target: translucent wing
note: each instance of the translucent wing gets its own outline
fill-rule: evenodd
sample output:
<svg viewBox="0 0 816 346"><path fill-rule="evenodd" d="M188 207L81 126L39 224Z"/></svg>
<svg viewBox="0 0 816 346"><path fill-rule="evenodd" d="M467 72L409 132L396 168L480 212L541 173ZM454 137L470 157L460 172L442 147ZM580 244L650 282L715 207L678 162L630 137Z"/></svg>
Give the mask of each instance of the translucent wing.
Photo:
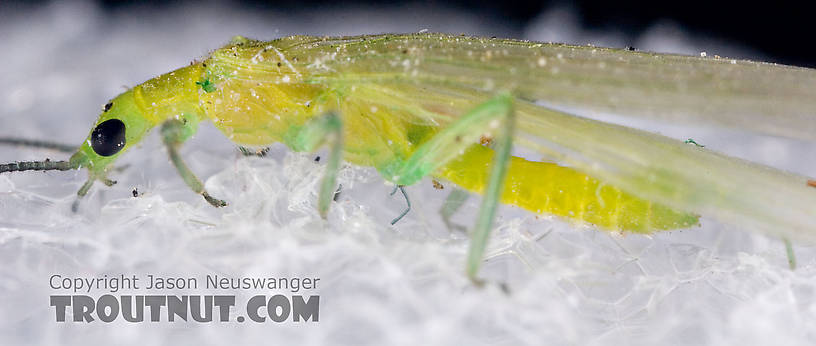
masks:
<svg viewBox="0 0 816 346"><path fill-rule="evenodd" d="M281 60L267 67L272 74L258 74L258 78L291 74L308 83L328 85L354 93L354 97L388 102L417 116L422 121L441 126L499 90L511 90L518 98L519 125L516 143L564 163L640 197L670 206L793 240L816 242L816 189L807 187L806 178L688 145L652 133L578 117L531 103L539 100L548 105L576 106L668 121L717 125L810 140L816 128L812 114L816 108L816 74L813 70L754 62L655 54L608 49L428 34L333 38L291 37L272 42Z"/></svg>
<svg viewBox="0 0 816 346"><path fill-rule="evenodd" d="M690 211L755 230L792 239L811 242L816 241L816 189L807 186L806 178L768 167L731 157L648 132L574 116L519 100L516 107L519 113L516 143L539 152L644 199L654 201L681 210ZM388 97L396 105L418 108L417 114L434 109L450 109L451 104L426 94L443 95L461 100L471 98L473 104L488 97L480 92L469 94L463 92L453 93L450 87L398 88L384 83L366 88L355 97L369 97L373 101Z"/></svg>
<svg viewBox="0 0 816 346"><path fill-rule="evenodd" d="M395 81L461 86L484 91L513 90L520 99L545 101L548 105L568 106L679 123L692 123L696 125L716 125L781 136L811 140L816 132L816 70L750 61L661 54L604 48L432 34L366 36L310 41L293 40L288 49L283 42L281 48L314 60L305 63L314 79L354 82L360 81Z"/></svg>

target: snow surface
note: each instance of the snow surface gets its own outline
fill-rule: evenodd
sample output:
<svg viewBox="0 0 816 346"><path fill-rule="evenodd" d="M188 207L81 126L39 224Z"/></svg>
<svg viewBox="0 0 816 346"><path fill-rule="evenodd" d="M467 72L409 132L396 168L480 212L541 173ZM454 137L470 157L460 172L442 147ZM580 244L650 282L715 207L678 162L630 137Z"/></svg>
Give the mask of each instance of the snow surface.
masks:
<svg viewBox="0 0 816 346"><path fill-rule="evenodd" d="M218 211L190 192L175 173L154 134L118 164L130 166L114 177L120 183L112 188L96 187L76 214L69 212L74 193L84 181L84 173L58 172L0 175L0 344L226 344L230 343L315 344L528 344L807 345L816 340L816 248L795 246L800 268L789 271L782 242L703 219L703 227L646 236L609 234L503 207L482 274L493 282L506 282L507 291L494 284L477 289L463 275L467 236L445 228L436 212L450 189L434 190L429 180L407 189L416 208L395 227L387 224L405 205L371 169L345 167L339 177L344 189L324 223L315 212L316 188L324 167L311 155L291 154L283 146L275 146L268 158L244 158L215 130L207 125L182 152L212 194L229 202L230 207ZM237 35L270 39L288 34L344 34L430 30L501 36L515 35L502 23L444 8L331 9L290 13L241 10L224 5L186 6L156 9L129 7L109 14L88 3L4 11L0 16L0 125L0 134L76 143L83 140L104 103L123 89L190 62ZM303 293L321 295L320 323L127 323L57 323L48 296L66 292L49 288L49 276L91 277L123 274L190 277L217 274L232 277L320 277L318 289ZM708 40L685 36L672 24L660 23L639 38L585 31L564 9L544 13L525 33L527 38L581 43L634 44L637 48L726 55ZM811 144L701 130L640 124L679 138L690 137L726 152L799 172L814 172L812 164L800 159ZM6 161L43 159L43 151L0 147L0 156ZM161 294L236 294L240 303L261 291L163 290ZM454 221L469 226L478 207L478 198L472 197ZM757 57L733 45L723 51ZM561 25L548 24L561 17Z"/></svg>

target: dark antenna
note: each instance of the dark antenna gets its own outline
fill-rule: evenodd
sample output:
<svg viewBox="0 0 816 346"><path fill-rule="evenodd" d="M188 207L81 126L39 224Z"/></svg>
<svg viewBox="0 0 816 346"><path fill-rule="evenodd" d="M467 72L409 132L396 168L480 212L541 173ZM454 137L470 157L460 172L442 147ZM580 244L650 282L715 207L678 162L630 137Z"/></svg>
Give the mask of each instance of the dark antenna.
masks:
<svg viewBox="0 0 816 346"><path fill-rule="evenodd" d="M47 159L44 161L27 161L4 164L0 164L0 173L23 171L45 171L54 170L65 171L77 168L73 166L69 161L52 161Z"/></svg>
<svg viewBox="0 0 816 346"><path fill-rule="evenodd" d="M45 141L27 139L17 138L6 138L0 137L0 144L5 145L23 146L27 147L40 148L58 151L61 152L72 153L76 151L78 147L64 144Z"/></svg>
<svg viewBox="0 0 816 346"><path fill-rule="evenodd" d="M26 161L4 164L0 164L0 173L23 171L44 171L55 170L64 171L78 168L71 166L70 161L52 161L47 159L43 161ZM72 153L76 151L76 147L63 144L45 141L19 138L0 137L0 145L9 145L48 149L61 152Z"/></svg>

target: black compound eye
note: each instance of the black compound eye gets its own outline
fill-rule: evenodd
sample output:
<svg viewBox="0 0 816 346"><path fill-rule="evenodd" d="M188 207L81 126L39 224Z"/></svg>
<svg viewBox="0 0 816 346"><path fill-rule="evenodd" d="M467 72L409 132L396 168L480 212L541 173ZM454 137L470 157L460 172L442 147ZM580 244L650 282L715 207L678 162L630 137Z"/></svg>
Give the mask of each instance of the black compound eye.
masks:
<svg viewBox="0 0 816 346"><path fill-rule="evenodd" d="M110 156L116 154L124 148L126 142L125 133L125 126L123 122L117 119L109 119L99 124L93 131L91 135L91 147L99 156Z"/></svg>

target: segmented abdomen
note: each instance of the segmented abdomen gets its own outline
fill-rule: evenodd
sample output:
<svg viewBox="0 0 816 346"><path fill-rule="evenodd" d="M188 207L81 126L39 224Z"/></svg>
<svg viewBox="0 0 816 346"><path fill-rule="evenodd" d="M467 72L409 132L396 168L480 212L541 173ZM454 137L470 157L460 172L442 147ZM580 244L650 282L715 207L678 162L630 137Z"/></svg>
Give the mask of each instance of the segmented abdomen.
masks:
<svg viewBox="0 0 816 346"><path fill-rule="evenodd" d="M510 164L501 202L518 206L533 212L557 215L575 221L584 221L608 230L627 231L641 233L690 227L699 224L698 216L688 213L679 212L662 205L638 198L610 185L606 185L591 177L567 167L559 166L553 163L528 161L522 158L512 157ZM485 186L493 159L493 150L476 144L440 171L440 176L468 190L481 193Z"/></svg>

